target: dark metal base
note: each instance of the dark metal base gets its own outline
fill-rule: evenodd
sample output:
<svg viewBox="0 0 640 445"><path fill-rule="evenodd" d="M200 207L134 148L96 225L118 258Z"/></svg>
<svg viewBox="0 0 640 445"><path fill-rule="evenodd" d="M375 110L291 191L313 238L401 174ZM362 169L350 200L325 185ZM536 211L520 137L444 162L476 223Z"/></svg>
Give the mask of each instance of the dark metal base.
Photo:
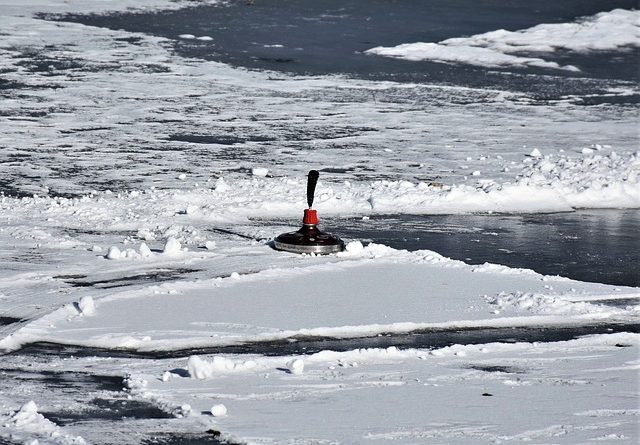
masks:
<svg viewBox="0 0 640 445"><path fill-rule="evenodd" d="M275 238L274 243L274 247L279 250L297 253L331 254L343 251L346 248L344 242L339 238L330 234L322 232L314 225L304 225L299 231L282 234Z"/></svg>

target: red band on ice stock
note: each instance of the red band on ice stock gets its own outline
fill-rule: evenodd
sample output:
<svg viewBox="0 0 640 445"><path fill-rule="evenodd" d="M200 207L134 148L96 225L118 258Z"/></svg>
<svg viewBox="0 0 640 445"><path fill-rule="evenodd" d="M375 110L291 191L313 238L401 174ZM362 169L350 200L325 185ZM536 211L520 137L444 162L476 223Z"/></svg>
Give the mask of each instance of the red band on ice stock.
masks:
<svg viewBox="0 0 640 445"><path fill-rule="evenodd" d="M306 225L316 225L320 222L317 215L317 211L313 209L305 209L304 211L303 224Z"/></svg>

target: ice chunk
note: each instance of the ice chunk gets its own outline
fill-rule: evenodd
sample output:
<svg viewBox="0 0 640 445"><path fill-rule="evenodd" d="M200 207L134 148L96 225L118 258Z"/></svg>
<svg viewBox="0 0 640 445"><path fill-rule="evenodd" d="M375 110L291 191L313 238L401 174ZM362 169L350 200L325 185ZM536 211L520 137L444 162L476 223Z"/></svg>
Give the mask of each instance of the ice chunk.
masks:
<svg viewBox="0 0 640 445"><path fill-rule="evenodd" d="M359 241L352 241L347 244L344 251L350 254L359 254L363 252L364 248L363 244Z"/></svg>
<svg viewBox="0 0 640 445"><path fill-rule="evenodd" d="M143 239L146 241L150 241L155 239L155 237L152 231L146 228L143 228L138 230L137 235L138 237Z"/></svg>
<svg viewBox="0 0 640 445"><path fill-rule="evenodd" d="M111 246L108 251L106 258L112 260L116 259L120 259L122 257L122 253L119 248L115 246Z"/></svg>
<svg viewBox="0 0 640 445"><path fill-rule="evenodd" d="M83 296L78 303L78 307L82 314L87 316L91 316L95 314L95 304L93 298L90 296Z"/></svg>
<svg viewBox="0 0 640 445"><path fill-rule="evenodd" d="M182 404L179 408L177 412L178 416L187 417L191 415L192 413L192 409L191 405L187 404Z"/></svg>
<svg viewBox="0 0 640 445"><path fill-rule="evenodd" d="M537 148L534 148L529 155L530 156L536 158L541 157L542 155L541 151Z"/></svg>
<svg viewBox="0 0 640 445"><path fill-rule="evenodd" d="M206 379L211 377L215 374L253 369L256 365L256 361L250 360L243 362L235 362L232 360L219 356L215 356L212 361L207 361L195 355L189 357L187 364L187 370L192 378L201 379Z"/></svg>
<svg viewBox="0 0 640 445"><path fill-rule="evenodd" d="M47 419L41 414L38 413L38 407L34 401L29 401L23 405L19 410L12 414L10 418L0 426L6 428L14 428L18 430L40 438L46 439L44 443L86 445L85 440L79 436L73 436L66 434L54 423ZM40 443L38 438L37 438L20 443L25 443L36 444ZM55 441L46 440L48 437Z"/></svg>
<svg viewBox="0 0 640 445"><path fill-rule="evenodd" d="M301 359L296 359L289 361L287 364L287 368L290 373L296 375L300 375L303 373L304 367L304 361Z"/></svg>
<svg viewBox="0 0 640 445"><path fill-rule="evenodd" d="M213 405L210 411L213 416L215 417L219 417L226 416L227 412L227 407L223 404L215 404L217 405Z"/></svg>
<svg viewBox="0 0 640 445"><path fill-rule="evenodd" d="M29 414L37 413L38 409L36 403L32 400L23 405L20 409L19 411L20 413Z"/></svg>
<svg viewBox="0 0 640 445"><path fill-rule="evenodd" d="M215 241L209 241L211 240L207 241L206 240L205 245L206 249L211 250L215 249L217 244L216 243Z"/></svg>
<svg viewBox="0 0 640 445"><path fill-rule="evenodd" d="M168 237L165 243L163 250L163 254L168 255L176 255L180 253L181 251L181 244L178 240L173 237Z"/></svg>
<svg viewBox="0 0 640 445"><path fill-rule="evenodd" d="M252 168L252 175L262 177L266 177L269 171L267 168L259 167L254 167L256 168Z"/></svg>
<svg viewBox="0 0 640 445"><path fill-rule="evenodd" d="M216 181L215 190L218 192L225 192L229 190L230 189L229 185L225 182L223 178L221 177Z"/></svg>
<svg viewBox="0 0 640 445"><path fill-rule="evenodd" d="M526 53L553 53L560 50L566 51L585 52L604 50L616 50L620 48L638 46L637 31L639 11L616 9L609 12L603 12L579 21L569 23L541 24L524 30L512 31L501 29L467 37L451 38L436 43L428 42L407 43L392 47L378 47L365 51L365 53L406 59L415 61L426 60L449 63L464 63L492 67L518 66L522 67L531 66L560 69L577 72L581 70L572 65L562 66L554 62L537 57L527 57Z"/></svg>
<svg viewBox="0 0 640 445"><path fill-rule="evenodd" d="M152 253L150 249L145 242L142 242L139 249L140 255L143 257L148 257L152 255Z"/></svg>

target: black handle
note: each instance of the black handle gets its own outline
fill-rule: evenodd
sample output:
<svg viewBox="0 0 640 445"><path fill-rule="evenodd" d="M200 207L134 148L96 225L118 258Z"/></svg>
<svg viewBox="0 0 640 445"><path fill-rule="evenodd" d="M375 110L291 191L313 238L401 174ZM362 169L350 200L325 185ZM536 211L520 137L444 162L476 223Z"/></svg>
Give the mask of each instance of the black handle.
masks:
<svg viewBox="0 0 640 445"><path fill-rule="evenodd" d="M307 200L309 208L311 208L313 203L315 190L319 176L319 172L316 170L312 170L308 172L307 195Z"/></svg>

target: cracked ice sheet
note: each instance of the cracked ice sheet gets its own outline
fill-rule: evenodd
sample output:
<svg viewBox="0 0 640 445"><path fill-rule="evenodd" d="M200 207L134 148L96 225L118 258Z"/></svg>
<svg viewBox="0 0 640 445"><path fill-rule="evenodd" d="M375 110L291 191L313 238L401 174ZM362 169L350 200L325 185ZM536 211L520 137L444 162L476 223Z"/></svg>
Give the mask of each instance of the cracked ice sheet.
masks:
<svg viewBox="0 0 640 445"><path fill-rule="evenodd" d="M310 356L292 357L233 356L201 357L200 365L218 363L216 369L208 378L199 379L189 376L187 359L173 360L133 374L129 379L134 394L148 398L166 409L185 414L185 422L193 422L195 430L213 428L239 443L271 444L312 443L376 444L393 442L398 444L421 443L471 444L484 443L546 443L569 444L629 442L637 437L638 395L633 389L637 383L639 335L620 333L594 336L564 342L469 345L459 345L433 350L364 349L345 352L324 351ZM292 359L304 361L304 372L296 374L286 371ZM210 413L212 406L220 404L227 408L227 416L213 417Z"/></svg>
<svg viewBox="0 0 640 445"><path fill-rule="evenodd" d="M310 167L345 170L332 180L345 179L367 185L375 179L472 186L469 193L479 188L509 186L521 175L535 183L540 172L545 181L560 169L571 184L578 181L606 192L595 204L579 201L578 206L638 206L637 169L631 156L637 149L637 110L632 106L575 107L569 98L532 106L533 98L505 91L353 80L336 77L293 77L277 73L251 72L217 63L179 57L168 50L169 40L146 35L32 18L3 6L0 18L0 69L9 85L0 122L0 160L6 160L6 180L19 194L84 194L94 190L146 189L153 186L183 189L221 176L245 178L253 168L267 169L274 178L302 176ZM592 156L581 153L584 148L592 152L595 164L606 163L614 153L631 165L632 178L622 179L625 167L611 169L612 180L596 181L581 165ZM548 162L531 172L525 161L535 147ZM551 210L566 209L575 203L555 200ZM612 90L634 92L636 85L610 85ZM81 9L92 2L69 3ZM567 173L577 163L579 176ZM486 210L488 206L464 208L468 211ZM32 68L38 62L50 67ZM512 211L513 205L496 209Z"/></svg>
<svg viewBox="0 0 640 445"><path fill-rule="evenodd" d="M286 268L272 268L249 274L193 281L176 281L135 290L127 290L105 295L95 301L95 312L84 313L75 305L69 304L29 324L2 340L0 347L13 349L30 342L44 341L86 346L140 350L170 350L282 339L298 336L326 336L342 338L372 336L382 333L400 333L429 328L497 327L633 322L637 317L640 305L630 304L623 308L607 306L593 300L620 298L638 301L638 289L579 282L563 278L542 276L531 271L492 265L472 266L442 257L431 251L405 252L374 244L364 247L358 242L352 242L336 263L308 265L303 257Z"/></svg>
<svg viewBox="0 0 640 445"><path fill-rule="evenodd" d="M632 443L637 438L638 394L629 390L637 385L639 335L619 333L587 337L567 342L463 345L431 350L364 349L345 352L324 351L313 355L269 357L254 355L200 356L198 360L188 358L138 359L106 357L30 356L28 373L49 370L119 376L128 373L127 383L134 400L145 399L166 411L179 416L170 422L175 430L199 433L212 429L222 432L223 437L237 439L237 443L279 444L312 443L311 438L322 439L329 443L436 443L459 444L496 443L546 443L571 444L600 443ZM0 434L10 432L13 427L7 420L25 403L33 399L43 411L49 411L60 401L46 389L17 392L12 382L3 380L0 385L10 385L6 394L13 394L12 400L0 400ZM82 436L90 443L104 443L105 433L123 443L138 443L129 436L114 436L101 425L82 422L68 428L67 433ZM192 368L209 364L214 371L205 379L191 378L188 373L190 361ZM3 357L3 363L9 370L26 366L20 354ZM292 360L302 360L305 369L299 375L286 372ZM208 413L212 406L220 404L227 408L227 416L214 418ZM131 432L140 426L135 419L122 419Z"/></svg>

